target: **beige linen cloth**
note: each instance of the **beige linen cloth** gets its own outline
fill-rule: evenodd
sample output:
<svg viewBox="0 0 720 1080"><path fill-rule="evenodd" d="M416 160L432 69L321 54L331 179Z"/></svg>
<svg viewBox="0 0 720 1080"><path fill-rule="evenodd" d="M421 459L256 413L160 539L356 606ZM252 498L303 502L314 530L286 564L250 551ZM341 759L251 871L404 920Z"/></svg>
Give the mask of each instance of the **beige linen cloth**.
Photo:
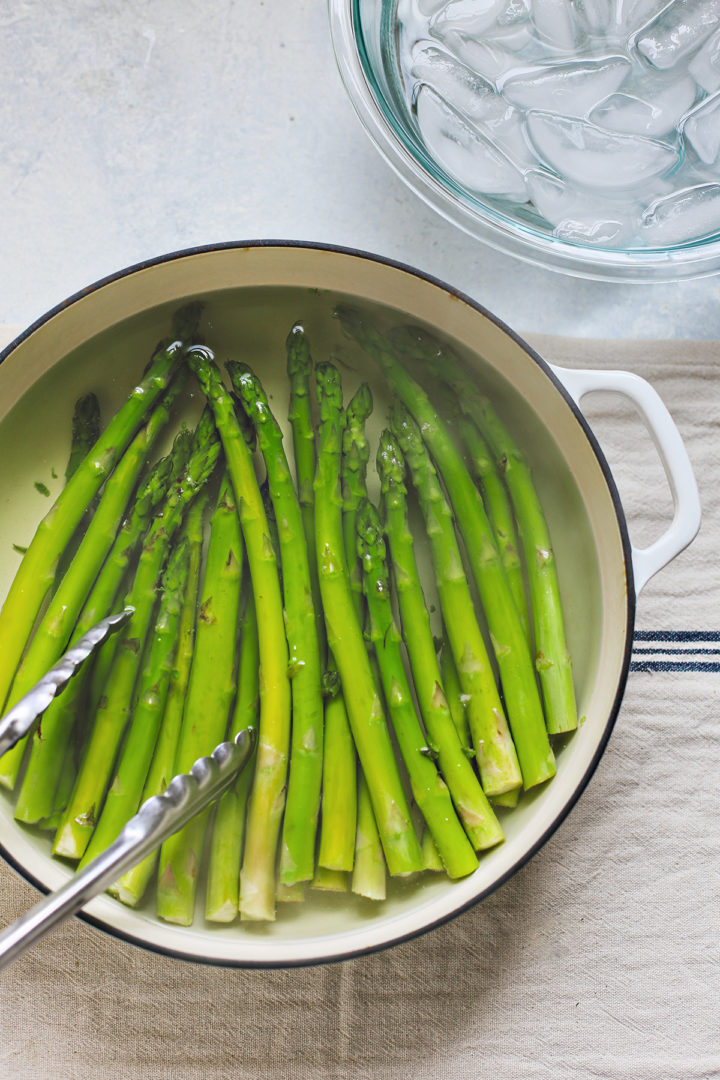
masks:
<svg viewBox="0 0 720 1080"><path fill-rule="evenodd" d="M638 605L636 652L619 721L597 772L575 810L536 857L490 898L444 927L386 952L328 966L284 971L230 970L204 967L146 953L75 920L54 933L0 976L0 1076L5 1080L197 1080L210 1077L250 1080L491 1080L590 1077L596 1080L701 1080L720 1076L720 803L718 782L720 749L720 343L577 341L532 339L546 359L566 365L626 368L646 377L658 389L682 432L696 471L705 515L696 543L647 585ZM612 398L588 399L588 413L613 467L637 538L644 543L667 524L671 503L654 450L635 415ZM16 918L38 898L36 892L4 864L0 868L0 924Z"/></svg>

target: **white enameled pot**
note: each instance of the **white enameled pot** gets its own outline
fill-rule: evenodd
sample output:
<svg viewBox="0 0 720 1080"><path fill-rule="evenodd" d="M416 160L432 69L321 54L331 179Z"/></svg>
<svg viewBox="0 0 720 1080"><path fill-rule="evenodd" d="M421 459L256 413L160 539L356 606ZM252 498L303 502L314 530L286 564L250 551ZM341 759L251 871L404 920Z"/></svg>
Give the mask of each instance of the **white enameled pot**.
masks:
<svg viewBox="0 0 720 1080"><path fill-rule="evenodd" d="M141 909L131 910L105 895L90 902L83 917L98 927L145 947L192 960L239 966L286 966L327 961L383 948L432 928L487 896L529 859L560 824L583 791L605 747L620 707L630 659L636 596L647 580L691 541L701 522L697 489L681 437L659 397L645 381L628 373L561 369L550 366L489 312L444 284L413 269L357 251L292 242L264 241L187 250L124 270L73 297L35 323L0 354L0 554L0 597L5 595L20 558L11 545L27 543L47 506L34 488L35 480L60 485L69 443L69 422L76 397L94 389L106 418L117 407L142 370L155 343L167 333L170 315L182 302L199 296L205 303L203 335L222 361L234 355L251 363L268 389L277 416L288 415L284 339L295 320L302 319L317 359L333 355L341 365L346 399L364 378L371 382L376 407L368 429L372 441L386 421L388 388L366 357L344 336L332 310L340 299L368 308L385 326L408 322L422 325L451 343L466 360L510 424L531 463L552 532L583 726L559 748L557 776L504 817L506 841L483 857L473 876L454 883L437 874L392 884L384 904L314 891L306 903L281 905L275 924L206 925L200 905L191 929L166 924L155 918L151 897ZM612 390L631 398L644 417L664 465L675 500L675 515L664 535L647 549L633 548L610 469L577 404L594 389ZM5 858L41 890L56 888L68 877L69 867L51 857L49 838L14 823L10 793L0 792L0 842ZM199 413L202 394L188 395L187 418Z"/></svg>

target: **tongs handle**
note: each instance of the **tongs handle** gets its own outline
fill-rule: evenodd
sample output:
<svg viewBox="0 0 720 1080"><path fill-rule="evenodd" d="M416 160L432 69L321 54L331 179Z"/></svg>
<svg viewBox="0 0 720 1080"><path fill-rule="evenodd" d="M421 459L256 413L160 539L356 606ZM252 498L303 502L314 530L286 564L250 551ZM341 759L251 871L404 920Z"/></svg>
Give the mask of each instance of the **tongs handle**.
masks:
<svg viewBox="0 0 720 1080"><path fill-rule="evenodd" d="M74 645L64 653L55 666L26 694L14 705L0 721L0 757L31 731L42 714L98 646L111 635L126 625L133 613L133 609L129 607L120 612L106 617L93 627Z"/></svg>
<svg viewBox="0 0 720 1080"><path fill-rule="evenodd" d="M115 842L58 890L48 895L15 922L0 933L0 968L9 964L56 925L81 909L89 900L112 884L128 869L139 862L165 839L178 830L225 791L248 761L255 741L254 730L246 729L238 734L233 742L222 742L211 754L196 761L189 773L175 776L163 794L148 799L136 814L125 826Z"/></svg>

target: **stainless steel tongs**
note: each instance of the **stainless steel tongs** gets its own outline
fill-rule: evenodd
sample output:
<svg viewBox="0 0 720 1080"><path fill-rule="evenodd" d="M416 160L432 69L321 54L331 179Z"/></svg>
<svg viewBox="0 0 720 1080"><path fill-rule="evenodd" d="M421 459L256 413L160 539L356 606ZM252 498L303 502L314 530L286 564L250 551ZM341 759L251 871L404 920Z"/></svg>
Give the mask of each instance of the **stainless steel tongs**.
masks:
<svg viewBox="0 0 720 1080"><path fill-rule="evenodd" d="M91 899L106 888L225 791L248 761L254 744L254 731L247 729L238 734L233 742L222 742L210 755L195 762L189 773L175 776L164 793L147 800L133 818L127 823L114 843L59 889L49 894L26 913L0 933L0 968L9 964L57 924L76 913ZM66 652L55 667L0 720L0 757L34 728L41 715L98 646L110 635L126 624L132 614L131 608L103 620Z"/></svg>

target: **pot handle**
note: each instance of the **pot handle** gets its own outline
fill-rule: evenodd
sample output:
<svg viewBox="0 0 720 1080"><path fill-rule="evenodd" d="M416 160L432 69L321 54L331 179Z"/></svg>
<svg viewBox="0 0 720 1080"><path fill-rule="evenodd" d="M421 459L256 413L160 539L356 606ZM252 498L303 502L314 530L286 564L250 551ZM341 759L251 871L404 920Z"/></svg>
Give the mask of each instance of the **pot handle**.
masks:
<svg viewBox="0 0 720 1080"><path fill-rule="evenodd" d="M698 488L687 451L676 425L658 393L646 380L630 372L592 369L573 369L550 365L553 371L577 405L586 394L596 391L616 392L629 399L637 409L651 436L658 452L671 490L674 506L673 519L668 529L648 547L639 548L631 544L634 581L637 596L652 576L679 554L696 537L701 521L701 509Z"/></svg>

